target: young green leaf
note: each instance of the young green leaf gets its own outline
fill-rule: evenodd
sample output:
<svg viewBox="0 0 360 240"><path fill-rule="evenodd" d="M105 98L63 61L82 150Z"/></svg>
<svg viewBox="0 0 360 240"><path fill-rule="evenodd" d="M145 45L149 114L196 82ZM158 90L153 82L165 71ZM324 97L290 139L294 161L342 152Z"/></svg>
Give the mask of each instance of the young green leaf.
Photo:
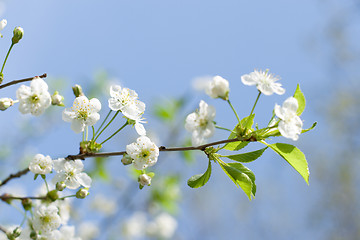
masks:
<svg viewBox="0 0 360 240"><path fill-rule="evenodd" d="M237 151L243 148L249 144L249 142L243 142L239 141L237 142L233 142L227 143L224 148L224 149L232 151Z"/></svg>
<svg viewBox="0 0 360 240"><path fill-rule="evenodd" d="M287 161L299 174L303 177L307 184L309 184L309 173L308 164L304 154L297 148L294 146L289 144L281 143L276 143L274 144L267 144L267 145Z"/></svg>
<svg viewBox="0 0 360 240"><path fill-rule="evenodd" d="M210 177L211 173L211 162L209 159L208 167L205 173L203 174L198 174L191 177L188 181L188 186L190 186L192 188L198 188L204 186L208 181Z"/></svg>
<svg viewBox="0 0 360 240"><path fill-rule="evenodd" d="M301 91L299 84L298 83L296 90L294 94L294 97L297 99L298 103L297 115L300 116L304 110L305 109L306 101L304 95Z"/></svg>
<svg viewBox="0 0 360 240"><path fill-rule="evenodd" d="M222 156L222 157L226 157L233 160L240 162L251 162L255 160L260 157L263 153L268 147L267 147L254 151L241 154L231 155Z"/></svg>
<svg viewBox="0 0 360 240"><path fill-rule="evenodd" d="M317 122L314 122L312 126L311 127L307 129L303 129L301 133L304 133L309 131L313 129L314 129L317 124Z"/></svg>
<svg viewBox="0 0 360 240"><path fill-rule="evenodd" d="M251 179L252 183L252 192L253 196L255 196L256 192L255 175L251 170L240 163L228 163L228 165L237 169L245 174Z"/></svg>
<svg viewBox="0 0 360 240"><path fill-rule="evenodd" d="M235 184L237 186L242 188L242 189L248 197L250 201L251 199L253 186L252 181L249 177L248 175L236 168L232 167L228 164L221 161L222 162L219 162L220 165L223 170Z"/></svg>

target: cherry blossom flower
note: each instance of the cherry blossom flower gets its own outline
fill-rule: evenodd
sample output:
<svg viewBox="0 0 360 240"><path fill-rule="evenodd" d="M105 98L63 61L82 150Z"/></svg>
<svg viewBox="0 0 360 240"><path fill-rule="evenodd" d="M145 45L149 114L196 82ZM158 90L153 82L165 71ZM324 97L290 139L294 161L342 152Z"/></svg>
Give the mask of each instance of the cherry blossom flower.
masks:
<svg viewBox="0 0 360 240"><path fill-rule="evenodd" d="M122 88L118 85L112 85L110 88L110 94L111 98L108 100L109 108L114 111L118 111L120 110L124 115L126 117L133 120L137 120L144 113L145 109L145 103L142 102L138 100L138 96L136 92L133 90L126 88Z"/></svg>
<svg viewBox="0 0 360 240"><path fill-rule="evenodd" d="M68 161L63 158L58 158L60 159L54 160L54 169L57 173L53 179L54 184L55 183L60 182L64 182L67 188L72 189L76 189L81 186L83 186L86 188L90 188L92 180L91 179L87 174L83 172L84 165L83 164L81 160L70 160Z"/></svg>
<svg viewBox="0 0 360 240"><path fill-rule="evenodd" d="M173 236L178 225L176 219L167 213L163 212L164 213L159 214L153 221L148 224L147 229L147 234L158 239L171 239Z"/></svg>
<svg viewBox="0 0 360 240"><path fill-rule="evenodd" d="M10 107L14 104L14 101L10 98L0 98L0 110L3 111L4 111Z"/></svg>
<svg viewBox="0 0 360 240"><path fill-rule="evenodd" d="M73 226L63 226L58 230L53 231L54 239L59 240L81 240L81 238L79 237L75 237L75 227Z"/></svg>
<svg viewBox="0 0 360 240"><path fill-rule="evenodd" d="M192 132L192 144L195 145L199 145L203 142L205 138L209 138L210 137L214 134L215 130L215 125L213 121L214 117L215 119L216 112L215 108L213 106L209 106L207 103L202 100L201 100L199 105L199 109L196 111L192 113L187 116L185 126L186 130Z"/></svg>
<svg viewBox="0 0 360 240"><path fill-rule="evenodd" d="M6 19L2 19L0 22L0 31L1 31L5 28L7 24L7 20ZM0 32L0 37L2 37L2 35Z"/></svg>
<svg viewBox="0 0 360 240"><path fill-rule="evenodd" d="M268 71L263 72L265 71L260 70L260 71L255 70L252 73L243 75L241 78L243 84L251 86L252 85L256 85L259 91L266 95L271 95L274 93L281 95L285 93L285 89L283 89L281 84L276 82L281 78L276 77L272 74L268 73Z"/></svg>
<svg viewBox="0 0 360 240"><path fill-rule="evenodd" d="M209 82L207 87L205 90L206 94L213 98L220 98L224 100L228 100L229 88L229 82L225 79L220 76L214 76L211 82Z"/></svg>
<svg viewBox="0 0 360 240"><path fill-rule="evenodd" d="M41 115L45 110L47 108L51 105L51 96L48 90L48 86L45 81L38 77L36 77L31 81L30 86L21 85L17 91L16 90L16 95L19 101L19 111L23 114L31 113L32 115L37 116Z"/></svg>
<svg viewBox="0 0 360 240"><path fill-rule="evenodd" d="M98 113L101 109L101 104L99 100L93 97L90 101L86 96L81 96L76 98L75 99L72 108L67 108L63 111L62 115L62 119L67 122L71 122L71 129L76 133L83 132L86 126L92 126L100 119L100 115Z"/></svg>
<svg viewBox="0 0 360 240"><path fill-rule="evenodd" d="M51 172L53 167L53 161L50 156L45 156L41 154L36 154L32 160L29 165L29 170L34 173L37 174L47 174Z"/></svg>
<svg viewBox="0 0 360 240"><path fill-rule="evenodd" d="M61 224L61 220L59 215L58 214L58 209L57 207L53 205L49 205L47 206L43 204L40 204L34 211L34 213L33 226L36 231L46 232L50 232L58 228Z"/></svg>
<svg viewBox="0 0 360 240"><path fill-rule="evenodd" d="M296 141L301 133L303 124L303 123L298 115L297 117L298 101L293 97L289 97L289 98L285 100L282 106L282 107L276 104L274 109L275 115L281 119L278 125L278 128L282 136L289 138L295 141Z"/></svg>
<svg viewBox="0 0 360 240"><path fill-rule="evenodd" d="M134 167L138 170L142 170L149 166L153 166L157 161L157 159L159 155L159 149L148 137L144 136L140 136L137 140L137 141L126 146L126 152L134 161L133 160Z"/></svg>

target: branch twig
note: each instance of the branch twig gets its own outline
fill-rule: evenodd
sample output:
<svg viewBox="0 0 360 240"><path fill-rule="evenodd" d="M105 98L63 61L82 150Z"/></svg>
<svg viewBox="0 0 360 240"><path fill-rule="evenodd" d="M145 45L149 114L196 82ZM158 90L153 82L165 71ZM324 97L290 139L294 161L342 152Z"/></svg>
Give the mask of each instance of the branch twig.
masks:
<svg viewBox="0 0 360 240"><path fill-rule="evenodd" d="M17 200L32 199L42 200L46 199L46 196L34 197L21 197L13 196L9 194L5 194L7 193L0 195L0 200L7 201L5 200L10 200L14 199Z"/></svg>
<svg viewBox="0 0 360 240"><path fill-rule="evenodd" d="M18 178L22 176L23 175L24 175L29 172L29 168L27 168L25 169L20 171L14 174L10 174L7 178L2 181L0 181L0 187L4 185L9 181L14 178Z"/></svg>
<svg viewBox="0 0 360 240"><path fill-rule="evenodd" d="M28 78L17 80L12 81L5 84L0 85L0 89L13 85L23 82L30 81L35 77L31 77L29 78ZM46 78L47 76L47 74L45 73L37 77L42 78Z"/></svg>

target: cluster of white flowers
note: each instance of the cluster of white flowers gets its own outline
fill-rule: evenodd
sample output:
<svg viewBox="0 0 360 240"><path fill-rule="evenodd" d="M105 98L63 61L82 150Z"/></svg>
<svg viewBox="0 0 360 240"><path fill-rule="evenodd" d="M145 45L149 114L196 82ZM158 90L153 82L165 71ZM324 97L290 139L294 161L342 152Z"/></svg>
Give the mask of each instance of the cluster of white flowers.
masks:
<svg viewBox="0 0 360 240"><path fill-rule="evenodd" d="M213 136L215 129L214 119L216 111L214 107L210 106L201 99L198 110L188 115L186 119L185 128L192 133L192 145L200 145L207 138ZM276 104L275 111L276 115L280 120L278 128L282 136L296 141L302 129L302 120L295 114L298 107L297 100L293 97L286 100L282 108ZM255 85L260 92L266 95L271 95L274 93L281 95L285 93L285 90L280 83L276 82L281 78L275 76L267 71L258 70L254 70L254 72L241 76L241 81L246 85ZM220 76L216 76L206 80L206 85L201 89L204 89L206 94L213 98L220 98L227 101L229 97L229 82Z"/></svg>
<svg viewBox="0 0 360 240"><path fill-rule="evenodd" d="M164 212L159 214L150 222L147 218L146 213L142 212L135 212L129 219L122 224L122 232L126 240L127 239L137 239L142 238L147 236L152 238L159 239L172 239L177 228L177 223L176 219L167 213Z"/></svg>
<svg viewBox="0 0 360 240"><path fill-rule="evenodd" d="M139 101L137 93L133 90L126 88L122 88L118 85L112 85L110 88L110 95L111 97L108 101L109 108L114 111L121 111L124 116L131 120L135 121L135 128L138 134L142 136L146 135L146 131L142 123L144 124L142 116L145 110L145 103Z"/></svg>
<svg viewBox="0 0 360 240"><path fill-rule="evenodd" d="M38 77L36 77L31 81L30 86L21 85L19 89L17 90L16 95L19 102L19 111L24 114L30 113L35 116L41 115L51 104L51 96L48 90L48 86L45 81Z"/></svg>
<svg viewBox="0 0 360 240"><path fill-rule="evenodd" d="M188 115L186 119L185 127L188 131L192 132L192 144L195 145L199 145L203 142L205 138L209 138L210 137L214 134L215 130L215 125L213 121L215 117L216 113L216 111L214 107L209 105L201 99L199 106L199 109L196 111Z"/></svg>
<svg viewBox="0 0 360 240"><path fill-rule="evenodd" d="M67 122L71 122L71 129L76 133L83 132L86 126L93 126L100 118L99 112L101 109L101 104L98 99L94 98L90 100L85 96L80 96L75 99L71 108L65 108L62 114L62 119Z"/></svg>

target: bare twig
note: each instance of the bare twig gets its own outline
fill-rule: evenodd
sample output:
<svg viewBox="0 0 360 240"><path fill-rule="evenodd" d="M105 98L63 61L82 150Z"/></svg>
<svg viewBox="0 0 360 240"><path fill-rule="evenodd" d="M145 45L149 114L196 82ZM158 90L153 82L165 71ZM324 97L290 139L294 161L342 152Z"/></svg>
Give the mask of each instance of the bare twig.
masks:
<svg viewBox="0 0 360 240"><path fill-rule="evenodd" d="M10 194L5 194L7 193L0 195L0 200L6 201L7 200L18 200L33 199L42 200L46 199L46 196L34 197L21 197L13 196Z"/></svg>
<svg viewBox="0 0 360 240"><path fill-rule="evenodd" d="M29 168L27 168L25 169L20 171L14 174L10 174L7 178L2 181L0 181L0 187L4 185L9 181L12 179L21 177L22 176L29 172Z"/></svg>
<svg viewBox="0 0 360 240"><path fill-rule="evenodd" d="M0 89L13 85L24 82L29 81L31 81L34 77L29 77L31 78L28 78L17 80L12 81L5 84L0 85ZM42 78L46 78L47 76L47 74L45 73L39 76L34 76L37 77Z"/></svg>
<svg viewBox="0 0 360 240"><path fill-rule="evenodd" d="M255 139L251 138L246 138L248 139L242 138L236 138L234 139L228 139L214 142L194 147L195 146L187 147L181 147L167 148L164 146L159 147L159 151L186 151L197 150L204 151L207 147L227 143L241 141L256 141ZM74 160L78 159L85 160L86 158L97 157L102 157L119 156L123 155L127 152L125 151L121 151L123 152L114 152L94 153L85 153L74 155L69 155L64 159L69 160Z"/></svg>

